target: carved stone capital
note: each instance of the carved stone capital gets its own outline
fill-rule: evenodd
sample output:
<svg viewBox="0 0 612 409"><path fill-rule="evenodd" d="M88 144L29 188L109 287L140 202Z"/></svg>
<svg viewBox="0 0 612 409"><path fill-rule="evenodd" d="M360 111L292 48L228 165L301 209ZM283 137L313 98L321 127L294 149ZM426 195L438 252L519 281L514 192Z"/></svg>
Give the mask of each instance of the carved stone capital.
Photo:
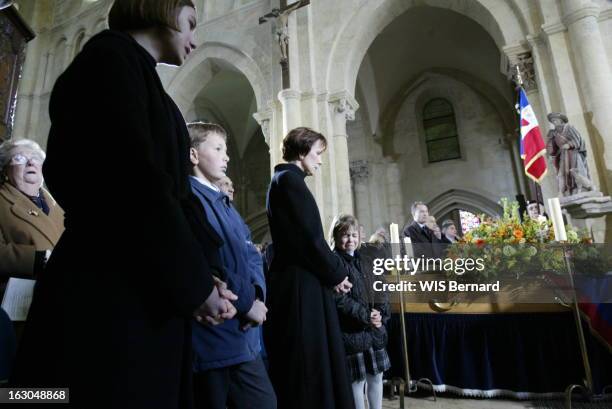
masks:
<svg viewBox="0 0 612 409"><path fill-rule="evenodd" d="M344 116L345 120L349 120L351 121L355 119L355 109L350 103L347 99L341 99L333 102L332 104L334 113Z"/></svg>
<svg viewBox="0 0 612 409"><path fill-rule="evenodd" d="M527 92L537 90L537 85L534 62L534 59L531 51L523 51L516 53L507 53L507 60L508 64L507 69L507 77L517 84L521 81L523 87ZM518 72L516 71L518 66Z"/></svg>
<svg viewBox="0 0 612 409"><path fill-rule="evenodd" d="M599 6L595 4L590 4L590 5L582 7L576 10L571 11L563 16L563 23L568 26L573 24L579 20L590 17L594 18L594 22L596 23L601 10Z"/></svg>
<svg viewBox="0 0 612 409"><path fill-rule="evenodd" d="M271 109L265 111L257 112L253 114L254 119L258 122L261 127L264 138L267 145L270 146L271 119L272 115Z"/></svg>
<svg viewBox="0 0 612 409"><path fill-rule="evenodd" d="M345 91L342 91L329 94L328 102L332 107L334 113L344 115L346 120L354 120L355 111L359 108L359 104L351 94Z"/></svg>
<svg viewBox="0 0 612 409"><path fill-rule="evenodd" d="M353 182L361 182L366 180L369 176L369 166L367 161L363 160L356 160L350 162L350 176Z"/></svg>
<svg viewBox="0 0 612 409"><path fill-rule="evenodd" d="M278 93L278 97L281 102L284 101L291 100L289 99L299 100L301 95L300 91L293 89L283 89Z"/></svg>

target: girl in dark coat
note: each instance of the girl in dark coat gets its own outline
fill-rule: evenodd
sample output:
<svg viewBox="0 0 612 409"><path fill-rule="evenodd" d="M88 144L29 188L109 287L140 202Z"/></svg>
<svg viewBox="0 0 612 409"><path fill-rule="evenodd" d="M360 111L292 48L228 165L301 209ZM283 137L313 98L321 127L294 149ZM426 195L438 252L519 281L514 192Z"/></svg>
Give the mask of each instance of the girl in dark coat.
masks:
<svg viewBox="0 0 612 409"><path fill-rule="evenodd" d="M263 329L270 362L270 375L277 394L278 409L350 409L354 407L346 370L345 356L333 294L333 290L345 292L350 289L346 271L338 257L333 254L324 238L320 215L314 198L304 181L305 177L314 173L321 165L321 156L326 146L326 140L324 136L307 128L295 128L285 138L283 144L283 158L290 163L277 165L268 192L267 209L274 250L274 255L270 268L268 327Z"/></svg>
<svg viewBox="0 0 612 409"><path fill-rule="evenodd" d="M347 357L350 378L352 386L356 409L365 409L364 394L364 385L367 389L368 409L380 409L382 405L382 373L390 368L390 363L385 347L387 343L387 334L384 324L389 318L389 307L388 302L380 297L375 298L372 292L372 272L368 269L368 260L362 260L359 249L360 243L358 220L351 215L340 215L333 225L330 241L336 252L341 258L348 273L349 280L354 285L348 294L337 294L336 299Z"/></svg>
<svg viewBox="0 0 612 409"><path fill-rule="evenodd" d="M109 12L109 29L93 37L55 84L50 101L51 126L44 172L48 186L66 212L65 230L37 284L12 383L17 386L70 387L70 406L76 408L191 408L191 351L190 318L202 303L198 313L213 324L236 313L228 299L220 298L224 286L216 285L211 273L221 271L213 257L221 241L201 214L189 185L189 141L185 123L177 107L164 90L155 68L158 61L179 66L194 47L196 12L191 0L117 0Z"/></svg>

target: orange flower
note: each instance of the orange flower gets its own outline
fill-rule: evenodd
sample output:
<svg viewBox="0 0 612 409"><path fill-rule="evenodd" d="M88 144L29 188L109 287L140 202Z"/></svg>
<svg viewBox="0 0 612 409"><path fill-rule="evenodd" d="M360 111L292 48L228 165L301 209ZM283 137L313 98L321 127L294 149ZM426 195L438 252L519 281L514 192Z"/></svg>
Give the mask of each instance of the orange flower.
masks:
<svg viewBox="0 0 612 409"><path fill-rule="evenodd" d="M518 229L515 229L513 233L513 234L516 239L520 239L523 238L524 234L522 230Z"/></svg>
<svg viewBox="0 0 612 409"><path fill-rule="evenodd" d="M487 242L483 239L480 238L476 240L476 245L479 247L483 246L483 245Z"/></svg>

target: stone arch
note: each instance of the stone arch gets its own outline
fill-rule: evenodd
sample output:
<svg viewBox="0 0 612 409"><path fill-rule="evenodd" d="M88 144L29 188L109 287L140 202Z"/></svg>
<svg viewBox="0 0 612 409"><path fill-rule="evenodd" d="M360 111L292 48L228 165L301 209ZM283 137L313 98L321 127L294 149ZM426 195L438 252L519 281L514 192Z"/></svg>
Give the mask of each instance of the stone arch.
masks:
<svg viewBox="0 0 612 409"><path fill-rule="evenodd" d="M476 0L468 2L461 0L391 0L383 2L367 1L357 8L341 29L334 42L326 73L327 87L330 91L345 90L354 93L360 65L370 46L381 31L395 19L410 9L417 6L425 6L448 9L463 15L477 22L493 39L501 54L503 46L518 44L523 40L528 32L526 23L521 13L517 13L511 5L497 0Z"/></svg>
<svg viewBox="0 0 612 409"><path fill-rule="evenodd" d="M495 201L481 194L459 189L451 189L437 196L428 203L429 210L430 214L437 216L446 214L455 209L459 208L467 210L475 214L479 214L483 212L487 215L493 217L500 217L503 213L503 208Z"/></svg>
<svg viewBox="0 0 612 409"><path fill-rule="evenodd" d="M197 47L193 54L188 60L169 81L167 86L168 92L175 100L180 108L185 108L185 104L189 104L205 86L208 81L203 79L211 76L207 74L206 60L219 60L236 68L246 77L254 91L258 109L262 109L271 98L271 92L268 88L266 77L256 61L247 53L240 48L229 43L210 38L214 35L206 35L207 41ZM264 55L255 44L247 42L247 46L257 54ZM225 38L227 33L223 33L217 36Z"/></svg>

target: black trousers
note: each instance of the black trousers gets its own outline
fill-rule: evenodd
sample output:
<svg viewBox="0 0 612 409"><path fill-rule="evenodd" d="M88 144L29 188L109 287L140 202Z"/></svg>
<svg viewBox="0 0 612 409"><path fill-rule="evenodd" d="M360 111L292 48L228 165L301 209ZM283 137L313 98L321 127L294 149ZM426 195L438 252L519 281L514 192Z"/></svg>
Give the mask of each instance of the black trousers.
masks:
<svg viewBox="0 0 612 409"><path fill-rule="evenodd" d="M255 360L223 368L213 369L199 373L194 373L193 381L195 409L277 409L276 396L261 357L259 355Z"/></svg>

